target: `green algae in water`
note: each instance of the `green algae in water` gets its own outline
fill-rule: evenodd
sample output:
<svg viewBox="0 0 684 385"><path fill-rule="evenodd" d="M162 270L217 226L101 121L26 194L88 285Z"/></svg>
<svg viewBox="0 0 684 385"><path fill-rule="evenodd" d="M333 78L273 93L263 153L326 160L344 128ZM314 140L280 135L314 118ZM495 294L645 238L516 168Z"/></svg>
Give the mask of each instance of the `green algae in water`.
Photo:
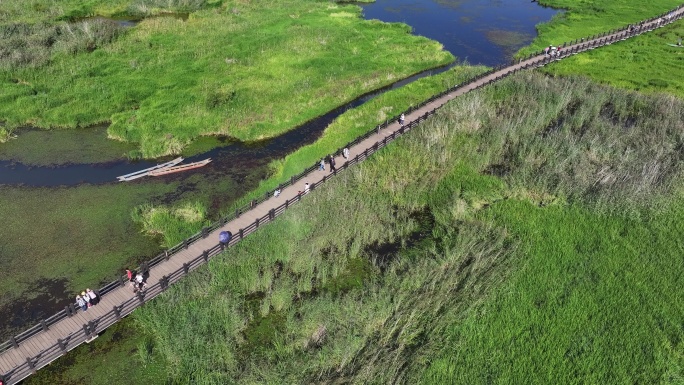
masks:
<svg viewBox="0 0 684 385"><path fill-rule="evenodd" d="M484 32L487 40L500 47L506 52L506 56L511 56L519 49L534 38L532 35L525 33L515 31L499 30L489 30Z"/></svg>
<svg viewBox="0 0 684 385"><path fill-rule="evenodd" d="M99 125L92 127L74 130L43 130L32 128L21 129L15 132L16 138L0 145L0 160L10 160L33 166L94 163L101 163L126 159L130 153L137 148L134 144L115 141L107 138L107 125Z"/></svg>

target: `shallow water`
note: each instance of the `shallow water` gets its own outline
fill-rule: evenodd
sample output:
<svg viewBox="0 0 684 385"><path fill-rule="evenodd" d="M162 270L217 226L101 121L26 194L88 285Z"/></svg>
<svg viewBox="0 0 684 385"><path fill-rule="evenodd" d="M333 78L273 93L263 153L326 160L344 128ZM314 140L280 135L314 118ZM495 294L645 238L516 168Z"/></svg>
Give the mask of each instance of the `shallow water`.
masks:
<svg viewBox="0 0 684 385"><path fill-rule="evenodd" d="M377 0L373 3L361 5L366 19L377 19L387 22L402 22L412 26L414 34L421 35L440 42L449 51L461 61L466 61L471 64L479 64L494 66L508 62L516 51L530 43L537 34L534 26L539 23L549 21L558 11L527 0Z"/></svg>

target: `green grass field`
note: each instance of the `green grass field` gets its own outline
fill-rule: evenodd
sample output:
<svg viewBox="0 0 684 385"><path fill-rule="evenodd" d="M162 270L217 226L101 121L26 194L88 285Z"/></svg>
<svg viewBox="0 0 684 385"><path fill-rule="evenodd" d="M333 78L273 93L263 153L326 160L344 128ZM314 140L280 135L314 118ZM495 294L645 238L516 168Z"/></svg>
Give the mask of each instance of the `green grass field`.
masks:
<svg viewBox="0 0 684 385"><path fill-rule="evenodd" d="M276 136L363 94L423 70L450 62L454 58L437 43L411 34L409 26L362 20L359 6L313 1L280 0L249 3L227 1L218 6L196 11L185 21L170 17L148 18L133 28L118 32L114 39L109 32L100 37L95 26L74 26L88 41L72 48L56 50L42 66L13 66L0 72L0 110L6 134L16 126L27 124L45 128L86 126L111 120L108 132L110 138L139 144L140 156L151 157L179 153L193 140L203 135L227 135L246 142Z"/></svg>
<svg viewBox="0 0 684 385"><path fill-rule="evenodd" d="M676 196L673 203L661 211L647 210L638 218L598 214L577 205L538 208L528 202L510 201L495 204L483 217L507 229L520 244L513 257L521 268L489 298L445 330L446 341L440 354L432 360L422 377L423 383L442 384L526 383L531 384L566 383L648 383L677 384L684 378L684 346L681 320L684 315L682 265L681 233L684 229L684 210L680 196Z"/></svg>

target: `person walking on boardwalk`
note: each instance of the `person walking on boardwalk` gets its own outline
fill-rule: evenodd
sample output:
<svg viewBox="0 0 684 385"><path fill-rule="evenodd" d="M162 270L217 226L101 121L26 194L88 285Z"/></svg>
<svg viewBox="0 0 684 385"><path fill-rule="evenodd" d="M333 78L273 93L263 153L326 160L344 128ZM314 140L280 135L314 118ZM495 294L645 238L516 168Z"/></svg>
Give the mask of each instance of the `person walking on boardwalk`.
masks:
<svg viewBox="0 0 684 385"><path fill-rule="evenodd" d="M87 292L83 291L81 293L82 300L83 299L86 303L87 308L89 308L93 305L92 304L90 301L90 297L85 293Z"/></svg>
<svg viewBox="0 0 684 385"><path fill-rule="evenodd" d="M221 231L219 234L219 242L224 245L227 246L230 242L232 238L232 233L229 231Z"/></svg>
<svg viewBox="0 0 684 385"><path fill-rule="evenodd" d="M83 312L87 311L87 305L85 301L80 295L76 295L76 302Z"/></svg>
<svg viewBox="0 0 684 385"><path fill-rule="evenodd" d="M325 160L323 157L320 162L319 169L319 171L325 171Z"/></svg>
<svg viewBox="0 0 684 385"><path fill-rule="evenodd" d="M332 173L336 171L335 164L336 163L334 158L332 155L329 157L330 171Z"/></svg>
<svg viewBox="0 0 684 385"><path fill-rule="evenodd" d="M99 302L99 298L94 291L88 288L87 287L86 292L87 296L90 298L90 302L93 306L97 304Z"/></svg>
<svg viewBox="0 0 684 385"><path fill-rule="evenodd" d="M310 189L309 183L305 183L304 192L302 193L307 194L308 194Z"/></svg>
<svg viewBox="0 0 684 385"><path fill-rule="evenodd" d="M138 273L135 278L136 286L137 290L139 290L141 291L145 289L146 285L146 284L144 281L143 275L140 273Z"/></svg>
<svg viewBox="0 0 684 385"><path fill-rule="evenodd" d="M405 116L403 113L400 115L399 122L401 127L403 127L404 126Z"/></svg>
<svg viewBox="0 0 684 385"><path fill-rule="evenodd" d="M348 160L349 156L349 150L346 146L343 150L343 157L346 159L344 160Z"/></svg>
<svg viewBox="0 0 684 385"><path fill-rule="evenodd" d="M134 292L136 291L136 287L135 289L136 284L134 278L134 272L129 269L126 269L126 272L127 278L131 287L132 287Z"/></svg>

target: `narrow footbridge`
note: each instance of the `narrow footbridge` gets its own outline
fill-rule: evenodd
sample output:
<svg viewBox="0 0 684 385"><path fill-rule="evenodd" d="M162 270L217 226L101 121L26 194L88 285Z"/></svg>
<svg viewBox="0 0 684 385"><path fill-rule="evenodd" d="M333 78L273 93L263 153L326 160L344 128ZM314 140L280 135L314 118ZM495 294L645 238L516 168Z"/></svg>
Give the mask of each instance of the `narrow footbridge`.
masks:
<svg viewBox="0 0 684 385"><path fill-rule="evenodd" d="M497 67L463 84L458 85L430 98L417 107L405 111L406 125L400 125L397 121L398 116L384 124L378 126L348 144L349 156L346 160L339 149L334 155L339 169L332 173L319 171L316 163L280 186L281 193L277 196L271 191L210 226L176 246L168 250L141 266L141 270L149 273L147 290L134 294L123 277L99 289L100 303L84 312L72 305L0 345L0 385L15 384L83 343L91 340L108 327L165 291L168 287L265 224L272 221L290 207L306 200L303 184L310 183L310 193L314 193L319 186L351 166L367 158L376 151L406 133L426 119L447 102L470 91L499 80L518 71L542 66L578 53L614 43L669 24L684 16L684 5L675 9L662 15L631 26L563 44L554 57L540 52L506 66ZM229 244L225 246L218 243L218 233L225 230L235 234Z"/></svg>

